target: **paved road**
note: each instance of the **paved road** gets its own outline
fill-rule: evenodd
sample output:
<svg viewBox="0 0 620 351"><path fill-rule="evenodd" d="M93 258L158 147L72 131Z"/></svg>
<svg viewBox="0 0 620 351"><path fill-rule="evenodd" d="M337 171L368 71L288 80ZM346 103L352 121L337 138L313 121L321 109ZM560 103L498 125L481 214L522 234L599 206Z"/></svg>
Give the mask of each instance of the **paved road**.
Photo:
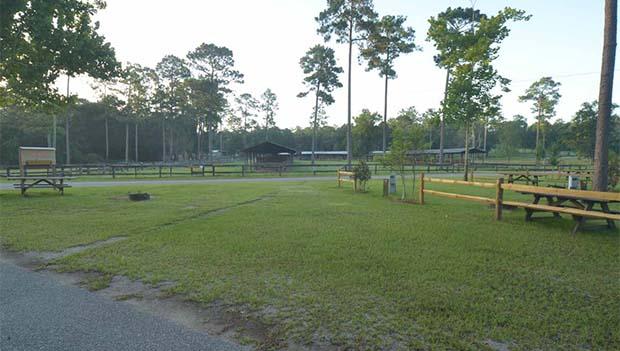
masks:
<svg viewBox="0 0 620 351"><path fill-rule="evenodd" d="M106 187L123 186L146 185L174 185L197 184L215 184L238 183L273 182L290 182L313 181L336 181L336 176L327 177L325 176L315 176L311 177L287 177L265 178L244 178L208 179L168 180L151 180L95 181L76 181L70 182L71 186L76 187ZM461 173L433 173L432 177L455 178L463 177ZM0 190L5 189L12 189L12 183L6 182L0 182ZM374 176L375 179L382 179L387 178L387 176ZM479 174L492 175L496 173L484 173L480 172ZM409 174L407 177L410 178Z"/></svg>
<svg viewBox="0 0 620 351"><path fill-rule="evenodd" d="M287 182L310 181L322 181L331 180L335 181L336 177L290 177L268 178L239 178L217 179L209 179L177 180L143 180L121 181L74 181L70 182L71 186L76 187L103 187L122 186L145 185L173 185L196 184L213 184L236 183L272 182ZM0 189L12 189L12 183L6 182L2 182L0 185Z"/></svg>
<svg viewBox="0 0 620 351"><path fill-rule="evenodd" d="M56 350L60 351L115 350L241 350L241 348L203 333L189 329L173 322L155 317L136 310L127 303L108 300L100 296L74 286L63 285L44 275L24 269L7 262L0 261L0 351L25 350Z"/></svg>

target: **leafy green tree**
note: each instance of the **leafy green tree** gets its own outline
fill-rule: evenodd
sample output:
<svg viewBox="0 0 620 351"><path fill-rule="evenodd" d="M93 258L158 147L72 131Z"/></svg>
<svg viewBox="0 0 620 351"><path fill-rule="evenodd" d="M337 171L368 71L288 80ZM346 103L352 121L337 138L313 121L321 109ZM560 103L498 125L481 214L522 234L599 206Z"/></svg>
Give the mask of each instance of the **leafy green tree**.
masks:
<svg viewBox="0 0 620 351"><path fill-rule="evenodd" d="M369 28L369 33L366 42L362 45L361 56L368 61L367 70L378 70L380 77L385 77L384 98L384 111L382 127L382 150L385 155L387 143L387 120L388 98L388 83L390 79L395 79L397 76L394 66L395 60L402 54L412 53L417 47L414 42L415 36L415 31L410 27L405 27L404 24L407 18L404 16L392 16L388 15L383 17Z"/></svg>
<svg viewBox="0 0 620 351"><path fill-rule="evenodd" d="M335 89L342 87L338 75L343 72L343 69L337 65L333 49L320 45L316 45L310 49L306 53L300 60L300 65L305 75L304 79L304 83L306 90L297 95L301 98L306 96L313 91L315 96L314 116L314 120L312 124L313 129L312 150L312 164L315 164L316 135L319 122L319 114L323 106L330 105L335 102L332 93Z"/></svg>
<svg viewBox="0 0 620 351"><path fill-rule="evenodd" d="M497 95L497 86L506 93L509 80L501 76L491 64L498 57L499 45L509 34L507 23L511 21L529 20L523 11L510 8L506 8L494 16L488 17L469 9L470 15L479 17L479 22L471 21L471 30L456 34L445 31L432 35L439 36L435 46L452 45L451 50L440 50L442 64L450 68L452 72L444 104L444 112L455 122L462 126L465 131L465 152L464 179L467 180L469 169L470 130L476 121L485 120L490 116L499 115L499 108L501 95ZM446 40L441 35L449 36Z"/></svg>
<svg viewBox="0 0 620 351"><path fill-rule="evenodd" d="M225 100L225 96L231 92L230 85L233 83L243 83L243 75L234 68L235 63L233 53L229 48L212 44L203 43L194 50L188 53L187 56L192 68L197 72L199 77L211 81L217 88L213 93L212 102L217 96ZM206 125L209 138L208 145L209 157L212 158L213 150L213 133L216 128L222 121L222 106L226 105L223 101L215 105L216 108L212 108L207 115Z"/></svg>
<svg viewBox="0 0 620 351"><path fill-rule="evenodd" d="M113 48L106 42L104 37L98 34L99 22L93 22L92 18L98 10L104 8L105 1L59 0L55 1L12 0L2 2L0 14L0 43L2 43L2 55L0 55L0 107L9 101L13 104L43 107L60 103L62 99L54 85L62 73L70 77L82 74L101 79L108 79L116 74L119 67Z"/></svg>
<svg viewBox="0 0 620 351"><path fill-rule="evenodd" d="M439 152L439 162L443 164L443 151L445 143L445 124L447 119L450 119L446 116L447 110L445 107L450 79L450 65L454 61L453 56L463 55L457 52L464 51L468 43L464 38L480 21L481 18L487 16L472 8L449 8L428 20L430 25L427 35L427 41L433 41L438 53L433 59L438 67L446 69L446 78L445 83L444 98L442 102L442 113L440 123Z"/></svg>
<svg viewBox="0 0 620 351"><path fill-rule="evenodd" d="M594 161L595 156L596 134L596 130L598 115L598 101L586 102L582 104L580 109L574 115L570 123L569 132L569 146L576 151L579 156L589 158ZM613 149L620 144L620 130L617 128L620 122L620 117L614 113L610 119L610 142L608 148ZM613 107L614 111L617 107L614 103Z"/></svg>
<svg viewBox="0 0 620 351"><path fill-rule="evenodd" d="M274 117L278 110L279 106L277 99L277 95L270 90L272 89L268 89L261 95L260 109L264 115L265 131L265 140L269 140L269 129L275 127L275 121Z"/></svg>
<svg viewBox="0 0 620 351"><path fill-rule="evenodd" d="M531 85L525 92L525 94L519 97L519 101L524 102L532 102L532 112L536 114L537 125L536 134L536 151L537 161L544 157L545 143L545 131L543 127L546 122L555 115L555 108L558 103L561 96L559 92L560 83L555 81L550 77L543 77ZM542 133L542 143L540 139Z"/></svg>
<svg viewBox="0 0 620 351"><path fill-rule="evenodd" d="M154 102L162 117L162 161L167 161L173 158L173 154L174 130L171 124L169 142L169 152L167 158L166 149L166 119L172 122L176 119L181 116L182 112L183 101L185 97L184 86L184 81L190 77L191 73L184 60L174 55L165 55L162 59L156 66L157 82L157 91L154 97Z"/></svg>
<svg viewBox="0 0 620 351"><path fill-rule="evenodd" d="M604 44L603 50L601 74L599 90L599 107L596 132L596 140L594 162L594 166L593 189L599 191L606 191L608 188L610 171L608 162L609 156L608 140L610 135L609 130L612 111L612 103L616 48L617 42L617 0L605 0L605 9ZM617 181L617 174L618 170L615 170L615 178Z"/></svg>
<svg viewBox="0 0 620 351"><path fill-rule="evenodd" d="M351 103L352 56L354 43L361 43L365 40L368 30L377 17L372 0L327 0L327 8L320 13L315 19L319 23L318 33L322 35L326 41L329 41L333 35L337 37L336 40L339 43L344 43L348 44L348 84L347 135L347 159L348 165L351 165L352 155L352 127L351 120L352 116Z"/></svg>
<svg viewBox="0 0 620 351"><path fill-rule="evenodd" d="M524 117L516 114L511 121L505 121L498 123L497 132L499 140L499 144L496 149L497 153L506 158L510 162L511 158L517 154L519 148L523 146L523 143L527 129L527 123Z"/></svg>
<svg viewBox="0 0 620 351"><path fill-rule="evenodd" d="M195 119L197 157L200 160L202 160L202 134L208 131L205 117L219 112L223 111L225 106L223 106L225 99L223 95L219 90L216 82L203 78L190 78L185 81L188 94L188 107Z"/></svg>
<svg viewBox="0 0 620 351"><path fill-rule="evenodd" d="M380 114L363 109L361 113L354 118L355 124L353 128L353 133L357 141L356 146L356 156L368 156L370 152L376 149L376 142L378 134L378 124L381 120Z"/></svg>

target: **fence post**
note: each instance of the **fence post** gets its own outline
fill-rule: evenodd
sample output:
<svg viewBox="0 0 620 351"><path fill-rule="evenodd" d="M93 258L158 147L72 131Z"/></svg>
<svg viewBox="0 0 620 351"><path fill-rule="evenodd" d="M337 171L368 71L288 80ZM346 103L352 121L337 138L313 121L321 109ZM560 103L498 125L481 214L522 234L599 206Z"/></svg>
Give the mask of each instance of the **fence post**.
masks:
<svg viewBox="0 0 620 351"><path fill-rule="evenodd" d="M159 178L163 177L162 176L162 167L160 164L159 169Z"/></svg>
<svg viewBox="0 0 620 351"><path fill-rule="evenodd" d="M497 220L501 220L502 218L503 196L503 189L502 187L504 180L503 178L499 178L496 183L496 188L495 209L495 219Z"/></svg>
<svg viewBox="0 0 620 351"><path fill-rule="evenodd" d="M242 177L246 176L245 175L245 165L241 165L241 169Z"/></svg>
<svg viewBox="0 0 620 351"><path fill-rule="evenodd" d="M169 169L169 176L172 176L172 166L170 166Z"/></svg>
<svg viewBox="0 0 620 351"><path fill-rule="evenodd" d="M115 167L113 166L111 166L112 174L112 178L115 179Z"/></svg>
<svg viewBox="0 0 620 351"><path fill-rule="evenodd" d="M419 201L421 205L424 205L424 186L425 184L424 175L423 171L420 176L419 196Z"/></svg>
<svg viewBox="0 0 620 351"><path fill-rule="evenodd" d="M389 180L387 179L383 179L383 196L386 197L389 195Z"/></svg>
<svg viewBox="0 0 620 351"><path fill-rule="evenodd" d="M338 188L342 187L341 186L341 177L340 172L341 171L337 170L337 180Z"/></svg>
<svg viewBox="0 0 620 351"><path fill-rule="evenodd" d="M211 165L212 169L212 173L211 171L213 177L215 177L215 165Z"/></svg>

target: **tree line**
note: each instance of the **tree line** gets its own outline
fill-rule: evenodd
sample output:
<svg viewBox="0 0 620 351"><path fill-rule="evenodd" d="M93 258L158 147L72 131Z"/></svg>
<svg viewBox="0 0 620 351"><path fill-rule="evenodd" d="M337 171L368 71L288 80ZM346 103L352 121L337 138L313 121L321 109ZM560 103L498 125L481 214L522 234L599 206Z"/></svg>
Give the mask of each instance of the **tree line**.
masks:
<svg viewBox="0 0 620 351"><path fill-rule="evenodd" d="M62 0L51 5L27 0L16 0L4 6L0 20L0 36L3 54L0 58L0 103L2 122L0 149L8 146L15 135L32 136L21 121L16 126L7 122L16 116L42 117L52 115L52 129L46 137L51 145L58 147L56 118L64 115L64 161L70 163L72 153L80 159L87 155L104 155L105 160L115 159L119 125L122 130L124 162L154 159L173 161L182 158L211 158L219 137L220 147L234 153L262 134L262 141L287 135L286 131L276 128L274 118L278 111L278 98L268 87L260 97L240 92L245 77L236 69L233 53L228 47L204 42L183 57L167 55L153 68L133 63L121 64L116 60L114 50L97 31L99 25L91 17L106 5L103 1ZM449 8L430 18L426 39L436 48L435 64L446 71L444 99L436 109L415 116L401 113L388 121L389 81L396 78L395 59L418 50L415 30L405 25L407 18L401 15L378 15L371 0L327 0L325 9L316 16L317 32L325 42L312 46L299 62L304 74L304 90L297 95L301 98L312 96L315 102L310 122L312 139L310 150L316 150L324 131L325 107L335 102L331 92L343 86L338 77L346 71L339 66L329 45L332 40L348 47L347 81L348 97L344 141L330 144L347 150L347 161L372 149L381 150L384 155L391 144L412 147L434 146L433 137L421 138L433 123L438 124L440 160L447 145L446 130L459 130L462 135L456 138L465 146L465 179L468 173L468 151L471 146L494 147L488 138L495 132L499 151L509 155L518 143L506 141L516 134L508 131L524 124L519 117L507 122L502 118L501 105L502 92L510 91L510 81L492 65L499 55L501 44L510 34L510 23L527 21L532 17L522 10L507 7L494 14L486 14L473 7ZM584 122L596 105L597 115L593 157L598 170L594 188L602 188L613 133L616 123L611 113L617 4L615 0L605 0L605 43L601 73L600 106L589 101L570 123ZM523 93L519 101L531 104L535 122L535 147L538 161L566 146L585 154L581 144L570 146L553 141L553 130L561 130L563 122L548 123L560 98L559 83L544 76ZM384 109L382 115L367 110L355 118L351 112L353 52L358 47L359 61L384 78ZM96 109L103 120L104 152L89 152L101 149L85 145L98 139L79 140L89 133L85 127L77 136L71 130L80 128L80 113L88 109ZM85 102L70 93L70 79L78 75L87 75L97 79L98 102ZM52 85L62 76L66 77L67 93L63 95ZM303 127L287 133L301 137ZM292 146L304 149L307 145L294 141ZM231 147L225 148L224 137L227 133ZM527 136L519 144L529 143ZM418 139L401 141L397 138Z"/></svg>

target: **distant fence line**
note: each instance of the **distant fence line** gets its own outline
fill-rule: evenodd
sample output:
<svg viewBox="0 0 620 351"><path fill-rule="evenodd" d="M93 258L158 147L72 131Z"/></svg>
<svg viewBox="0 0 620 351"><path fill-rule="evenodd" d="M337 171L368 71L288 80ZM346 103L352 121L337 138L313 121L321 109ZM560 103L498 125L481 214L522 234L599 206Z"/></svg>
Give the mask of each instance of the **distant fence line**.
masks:
<svg viewBox="0 0 620 351"><path fill-rule="evenodd" d="M70 176L110 176L114 179L118 176L156 176L161 178L175 176L228 176L232 175L245 176L254 174L279 175L290 173L301 173L311 175L326 173L334 174L338 170L346 170L348 166L344 163L303 164L299 163L251 166L246 164L225 163L219 164L215 163L198 165L191 163L147 163L125 164L80 164L58 165L55 169L55 173ZM516 171L520 170L539 171L580 170L590 169L590 165L578 164L568 164L556 166L528 164L480 162L470 164L471 169L478 171ZM417 171L458 173L463 171L463 164L411 164L404 167L406 171L413 172L413 166ZM0 166L0 171L3 176L12 176L19 175L20 171L19 166ZM390 168L376 162L370 162L369 167L374 174L390 172ZM54 169L40 169L32 168L25 170L27 174L34 175L49 174L53 173Z"/></svg>

